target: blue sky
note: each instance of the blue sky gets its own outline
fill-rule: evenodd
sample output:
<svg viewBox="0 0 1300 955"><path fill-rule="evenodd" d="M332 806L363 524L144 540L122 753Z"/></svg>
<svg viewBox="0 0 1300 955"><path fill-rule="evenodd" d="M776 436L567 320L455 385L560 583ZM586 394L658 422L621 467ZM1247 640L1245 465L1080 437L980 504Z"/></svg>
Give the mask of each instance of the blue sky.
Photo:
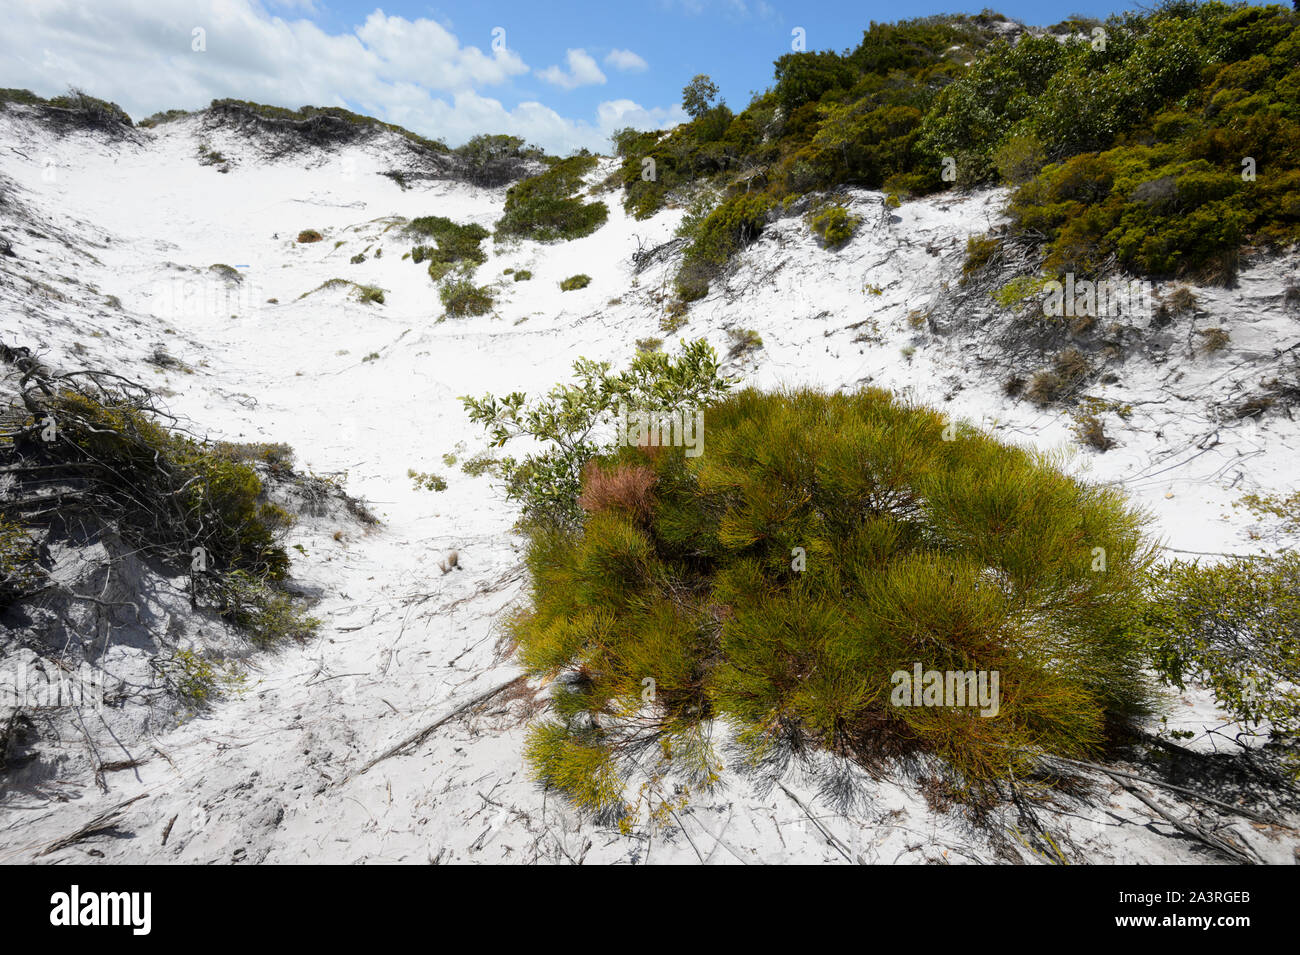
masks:
<svg viewBox="0 0 1300 955"><path fill-rule="evenodd" d="M570 0L498 0L456 3L339 0L7 0L6 31L0 38L0 86L27 87L48 96L73 85L119 103L137 118L163 108L198 108L217 96L230 96L281 105L346 105L458 145L475 132L513 132L556 152L607 148L609 133L622 126L659 127L681 121L680 89L695 73L708 73L737 110L771 82L773 60L791 49L792 29L803 28L809 49L854 47L868 23L945 12L978 12L982 3L790 2L786 0L620 0L593 3ZM1045 26L1075 13L1100 17L1135 4L1021 0L995 7L1008 17Z"/></svg>

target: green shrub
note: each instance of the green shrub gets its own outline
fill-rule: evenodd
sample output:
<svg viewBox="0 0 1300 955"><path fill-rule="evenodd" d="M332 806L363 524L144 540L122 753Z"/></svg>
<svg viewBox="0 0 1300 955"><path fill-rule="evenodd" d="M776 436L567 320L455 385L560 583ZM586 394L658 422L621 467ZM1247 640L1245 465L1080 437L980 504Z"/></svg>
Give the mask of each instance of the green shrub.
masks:
<svg viewBox="0 0 1300 955"><path fill-rule="evenodd" d="M461 467L462 473L472 477L477 477L487 473L496 473L498 461L489 452L480 452L465 461Z"/></svg>
<svg viewBox="0 0 1300 955"><path fill-rule="evenodd" d="M812 232L819 237L826 248L835 248L849 242L861 221L860 217L851 215L845 206L831 202L808 214L807 220Z"/></svg>
<svg viewBox="0 0 1300 955"><path fill-rule="evenodd" d="M45 580L45 575L39 563L39 550L35 540L20 524L9 521L0 516L0 609L4 608L17 599L30 595L40 590Z"/></svg>
<svg viewBox="0 0 1300 955"><path fill-rule="evenodd" d="M433 247L419 243L413 247L410 254L413 262L419 264L429 260L428 272L434 281L438 281L455 267L472 268L482 264L487 260L487 254L480 247L481 241L490 235L488 230L476 224L460 225L440 215L414 218L406 227L407 234L436 240Z"/></svg>
<svg viewBox="0 0 1300 955"><path fill-rule="evenodd" d="M576 274L560 282L560 287L562 291L578 290L586 287L590 284L591 278L585 274Z"/></svg>
<svg viewBox="0 0 1300 955"><path fill-rule="evenodd" d="M486 314L492 310L494 298L489 286L476 286L469 278L458 278L444 282L439 289L439 295L447 315L455 317L474 316Z"/></svg>
<svg viewBox="0 0 1300 955"><path fill-rule="evenodd" d="M576 239L591 234L607 220L608 208L603 202L585 203L574 194L581 190L583 177L596 166L595 156L579 155L554 162L548 170L515 184L507 190L504 212L495 229L498 240L519 237L545 242Z"/></svg>
<svg viewBox="0 0 1300 955"><path fill-rule="evenodd" d="M59 438L109 470L105 476L114 492L125 496L121 518L124 536L134 539L146 552L153 547L172 548L188 556L194 546L204 547L210 565L227 571L240 570L259 578L279 580L290 564L279 541L293 520L287 512L267 500L259 474L226 444L207 445L163 428L143 412L126 403L102 400L77 391L64 391L51 405L51 414L59 424ZM154 499L167 500L172 508L164 542L157 541L153 514L140 510L142 502Z"/></svg>
<svg viewBox="0 0 1300 955"><path fill-rule="evenodd" d="M683 302L693 301L707 294L710 282L719 274L732 255L754 241L760 234L775 203L771 196L761 195L740 195L726 201L713 210L699 225L696 236L685 252L675 280L678 295Z"/></svg>
<svg viewBox="0 0 1300 955"><path fill-rule="evenodd" d="M364 304L384 304L385 300L384 290L374 286L365 286L357 285L358 300Z"/></svg>
<svg viewBox="0 0 1300 955"><path fill-rule="evenodd" d="M510 622L521 662L529 673L554 680L550 716L530 734L529 757L535 774L591 810L620 812L624 779L635 764L655 773L667 767L706 784L718 771L704 725L714 719L731 724L755 760L777 760L777 754L818 746L873 768L923 753L941 758L971 797L1032 768L1039 753L1081 756L1099 753L1111 728L1144 711L1151 700L1132 617L1152 555L1141 516L1111 489L1078 483L1045 459L963 427L955 432L938 412L902 405L880 390L830 395L807 391L771 395L748 390L706 406L707 452L690 458L677 448L622 448L594 459L583 475L581 523L533 528L527 555L531 603ZM997 671L1001 683L996 714L983 715L968 706L899 706L899 676L917 667L940 671Z"/></svg>
<svg viewBox="0 0 1300 955"><path fill-rule="evenodd" d="M518 282L531 280L533 278L533 274L530 270L520 270L513 272L513 281Z"/></svg>
<svg viewBox="0 0 1300 955"><path fill-rule="evenodd" d="M1175 561L1153 574L1151 599L1144 616L1144 633L1157 668L1166 681L1181 689L1190 681L1203 682L1234 718L1248 724L1266 723L1274 740L1291 744L1289 759L1293 773L1300 777L1300 763L1293 745L1300 728L1300 556L1292 553L1268 559L1235 559L1213 565Z"/></svg>
<svg viewBox="0 0 1300 955"><path fill-rule="evenodd" d="M409 468L408 477L412 480L414 488L438 492L445 491L447 487L446 481L442 476L435 473L421 473Z"/></svg>
<svg viewBox="0 0 1300 955"><path fill-rule="evenodd" d="M555 386L548 394L531 402L522 391L499 398L489 394L478 400L468 395L461 398L470 420L488 431L495 448L521 437L539 443L542 448L520 460L504 456L495 467L504 481L508 499L521 503L521 525L552 529L572 527L582 519L578 499L582 471L594 456L615 445L614 438L599 430L620 405L652 414L678 412L705 404L726 392L733 380L720 376L717 355L704 339L683 344L682 354L674 358L657 351L641 351L626 370L613 374L609 363L580 359L574 363L575 384Z"/></svg>

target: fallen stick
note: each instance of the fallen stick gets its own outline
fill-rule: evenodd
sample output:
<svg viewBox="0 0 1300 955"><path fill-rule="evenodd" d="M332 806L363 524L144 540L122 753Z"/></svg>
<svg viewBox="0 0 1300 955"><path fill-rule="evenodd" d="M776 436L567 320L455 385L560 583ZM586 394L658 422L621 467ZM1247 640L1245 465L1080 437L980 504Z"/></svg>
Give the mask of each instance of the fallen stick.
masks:
<svg viewBox="0 0 1300 955"><path fill-rule="evenodd" d="M441 726L465 712L479 706L508 689L521 683L526 679L526 675L520 675L473 698L369 761L358 770L345 776L333 785L340 786L357 776L364 774L380 762L398 754L405 750L422 742Z"/></svg>
<svg viewBox="0 0 1300 955"><path fill-rule="evenodd" d="M1292 831L1296 830L1280 821L1249 809L1233 805L1203 794L1191 789L1149 777L1103 766L1099 764L1053 756L1050 760L1103 772L1112 776L1121 776L1151 785L1168 789L1203 801L1214 806L1261 823Z"/></svg>
<svg viewBox="0 0 1300 955"><path fill-rule="evenodd" d="M1220 838L1178 818L1163 809L1151 799L1117 775L1106 771L1115 782L1145 805L1153 812L1168 822L1185 835L1226 855L1243 864L1252 865L1256 864L1257 860L1242 850Z"/></svg>
<svg viewBox="0 0 1300 955"><path fill-rule="evenodd" d="M89 837L112 829L118 817L126 807L146 797L148 793L143 793L125 801L95 817L83 827L68 835L54 841L36 855L38 857L45 856L60 849L68 847Z"/></svg>
<svg viewBox="0 0 1300 955"><path fill-rule="evenodd" d="M795 803L804 813L825 838L827 842L835 848L853 865L854 860L845 845L816 819L802 801L796 796L782 783L777 783L780 787Z"/></svg>

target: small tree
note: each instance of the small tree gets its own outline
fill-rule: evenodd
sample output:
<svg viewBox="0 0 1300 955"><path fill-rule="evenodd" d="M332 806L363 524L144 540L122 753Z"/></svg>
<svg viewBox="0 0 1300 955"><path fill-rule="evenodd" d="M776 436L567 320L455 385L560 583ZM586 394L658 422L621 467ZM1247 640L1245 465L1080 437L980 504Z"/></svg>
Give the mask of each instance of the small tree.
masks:
<svg viewBox="0 0 1300 955"><path fill-rule="evenodd" d="M682 354L674 358L660 352L641 352L625 371L611 375L611 364L582 358L574 363L575 384L555 386L547 395L530 402L522 391L499 398L489 394L478 400L468 396L461 398L470 420L485 427L497 448L516 438L529 438L543 445L543 450L520 459L502 458L497 468L506 485L508 498L522 502L522 523L536 527L570 528L580 523L579 494L583 470L596 455L613 450L614 443L602 427L620 404L649 413L699 408L723 397L733 381L718 374L718 356L704 339L684 344Z"/></svg>
<svg viewBox="0 0 1300 955"><path fill-rule="evenodd" d="M713 102L720 91L707 74L697 74L683 89L683 105L686 111L693 119L697 119L712 108Z"/></svg>

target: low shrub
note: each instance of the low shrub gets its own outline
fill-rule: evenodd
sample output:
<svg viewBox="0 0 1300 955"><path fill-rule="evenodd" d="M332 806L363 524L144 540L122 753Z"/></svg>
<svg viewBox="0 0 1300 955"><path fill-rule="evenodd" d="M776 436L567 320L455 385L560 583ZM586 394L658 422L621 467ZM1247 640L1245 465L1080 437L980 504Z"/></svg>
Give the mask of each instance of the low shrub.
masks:
<svg viewBox="0 0 1300 955"><path fill-rule="evenodd" d="M591 277L585 274L578 274L565 279L560 282L560 287L562 291L578 290L587 287L591 281Z"/></svg>
<svg viewBox="0 0 1300 955"><path fill-rule="evenodd" d="M1235 559L1212 565L1176 560L1153 575L1151 599L1145 610L1143 632L1160 675L1180 690L1193 680L1212 690L1219 705L1238 720L1267 732L1279 744L1288 745L1287 758L1294 776L1300 777L1300 760L1294 746L1300 730L1300 555L1289 553L1275 558Z"/></svg>
<svg viewBox="0 0 1300 955"><path fill-rule="evenodd" d="M492 310L494 299L491 288L487 286L476 286L470 279L462 277L445 281L439 288L439 296L447 315L454 317L476 316L486 314Z"/></svg>
<svg viewBox="0 0 1300 955"><path fill-rule="evenodd" d="M300 232L297 237L297 242L306 244L322 241L324 237L319 231L308 229Z"/></svg>
<svg viewBox="0 0 1300 955"><path fill-rule="evenodd" d="M405 228L408 235L435 239L435 246L418 244L413 247L410 254L413 262L419 264L429 260L428 272L434 281L438 281L455 267L471 269L486 262L487 254L480 247L481 242L490 235L488 230L476 224L460 225L447 218L438 215L414 218Z"/></svg>
<svg viewBox="0 0 1300 955"><path fill-rule="evenodd" d="M413 469L409 469L407 473L415 488L438 492L445 491L447 487L447 482L442 476L435 473L427 473L417 472Z"/></svg>
<svg viewBox="0 0 1300 955"><path fill-rule="evenodd" d="M838 248L850 240L861 221L860 217L852 215L844 205L831 203L811 212L805 217L810 229L821 241L824 247L829 249Z"/></svg>
<svg viewBox="0 0 1300 955"><path fill-rule="evenodd" d="M608 220L608 207L602 202L585 203L576 195L582 188L584 176L594 168L597 161L594 156L579 155L553 162L545 172L516 183L507 190L504 212L496 227L496 239L523 238L546 242L576 239L591 234Z"/></svg>
<svg viewBox="0 0 1300 955"><path fill-rule="evenodd" d="M730 724L756 764L784 765L782 755L819 747L873 769L930 756L943 760L954 786L975 801L1002 781L1029 773L1040 753L1081 756L1100 752L1111 730L1146 710L1152 699L1131 617L1154 552L1144 535L1144 518L1111 489L1078 482L1045 459L965 427L947 441L948 422L936 411L901 404L881 390L829 395L808 391L768 394L747 390L706 406L707 453L692 458L676 447L623 447L595 458L576 491L583 518L574 526L533 528L527 554L530 601L509 624L525 670L554 682L549 714L529 732L527 754L535 776L593 812L621 813L625 780L635 766L655 774L674 770L692 785L714 781L720 763L708 740L712 720ZM998 674L997 700L943 700L944 674ZM939 698L924 697L902 693L917 673L939 672Z"/></svg>
<svg viewBox="0 0 1300 955"><path fill-rule="evenodd" d="M771 196L742 194L727 200L712 211L699 225L694 239L687 248L675 279L675 286L679 299L684 302L694 301L707 294L710 282L719 275L733 255L751 243L759 236L775 203Z"/></svg>

